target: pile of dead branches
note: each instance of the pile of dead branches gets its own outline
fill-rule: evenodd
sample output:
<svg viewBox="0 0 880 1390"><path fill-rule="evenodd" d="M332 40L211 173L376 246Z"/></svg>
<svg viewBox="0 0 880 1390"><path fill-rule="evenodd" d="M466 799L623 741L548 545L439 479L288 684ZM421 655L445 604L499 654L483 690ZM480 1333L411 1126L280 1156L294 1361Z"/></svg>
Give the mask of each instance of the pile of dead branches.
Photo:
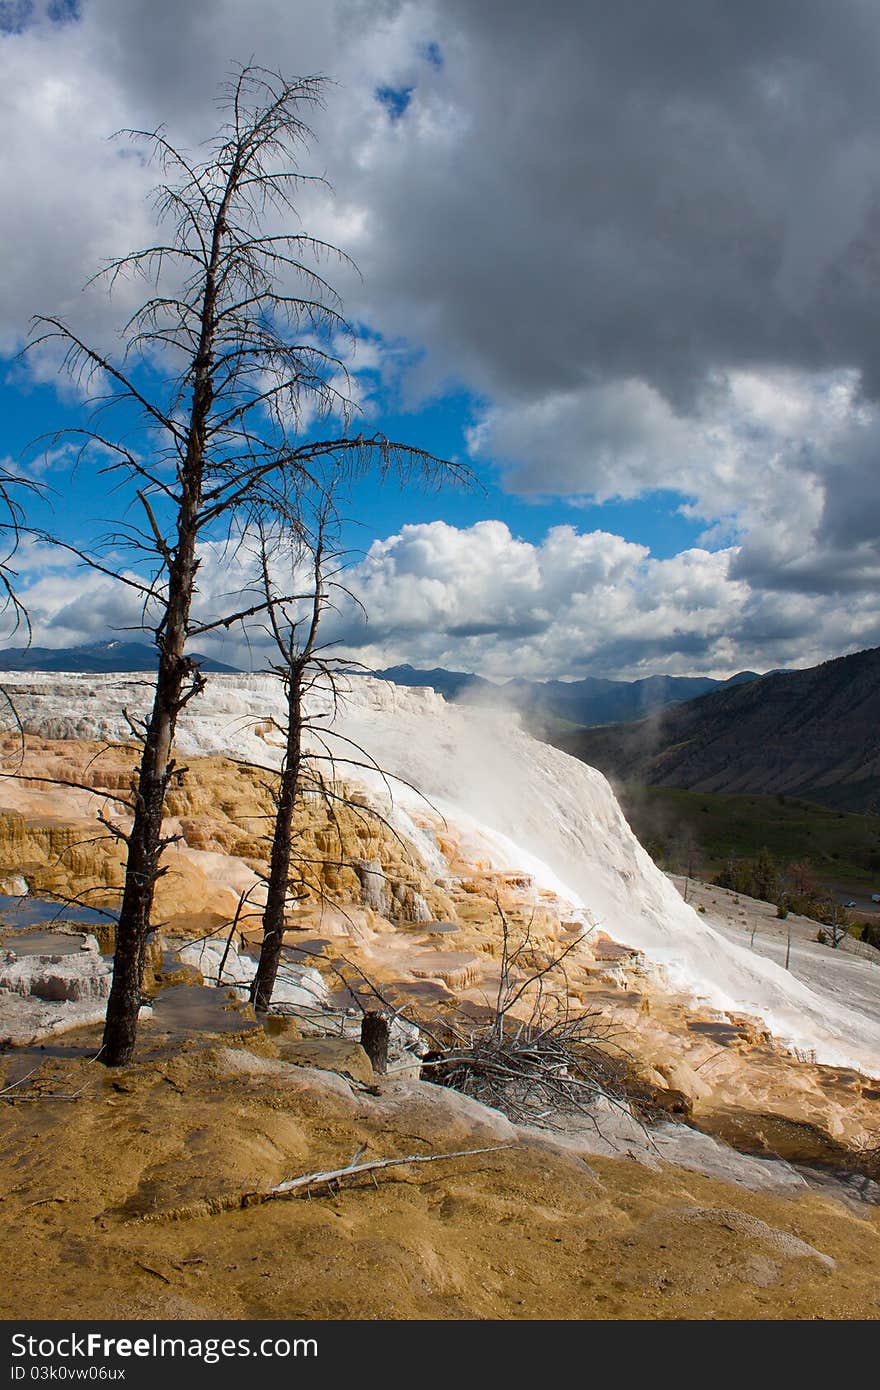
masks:
<svg viewBox="0 0 880 1390"><path fill-rule="evenodd" d="M512 944L510 927L500 904L496 903L502 926L503 939L499 983L494 1005L483 1019L445 1023L450 1045L425 1055L422 1073L425 1078L455 1089L503 1112L517 1124L556 1124L562 1119L579 1115L595 1125L594 1112L597 1097L624 1104L615 1082L608 1051L615 1046L612 1028L599 1012L572 1005L564 958L579 944L577 939L555 956L535 951L529 925L517 945Z"/></svg>

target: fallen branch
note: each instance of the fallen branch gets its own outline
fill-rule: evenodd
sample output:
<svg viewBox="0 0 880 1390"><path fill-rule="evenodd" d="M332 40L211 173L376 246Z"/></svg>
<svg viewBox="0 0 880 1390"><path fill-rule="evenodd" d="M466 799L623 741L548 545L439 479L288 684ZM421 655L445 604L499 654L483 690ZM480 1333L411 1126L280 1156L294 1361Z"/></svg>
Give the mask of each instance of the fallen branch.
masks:
<svg viewBox="0 0 880 1390"><path fill-rule="evenodd" d="M395 1166L452 1159L495 1151L511 1147L508 1143L447 1153L424 1155L410 1155L403 1157L370 1161L366 1163L352 1163L340 1169L313 1173L286 1181L259 1195L259 1200L269 1200L288 1195L317 1186L330 1185L349 1175L375 1171Z"/></svg>
<svg viewBox="0 0 880 1390"><path fill-rule="evenodd" d="M162 1222L216 1214L224 1211L245 1209L251 1206L302 1194L310 1195L313 1188L337 1186L344 1178L369 1173L375 1182L375 1171L393 1167L455 1159L508 1149L514 1145L506 1143L457 1151L424 1155L410 1155L361 1163L357 1162L364 1150L360 1149L349 1164L336 1170L319 1171L288 1180L265 1191L230 1195L164 1211L144 1213L137 1219L148 1222Z"/></svg>
<svg viewBox="0 0 880 1390"><path fill-rule="evenodd" d="M171 1280L167 1276L157 1269L138 1259L134 1262L139 1268L163 1281L166 1284L171 1284Z"/></svg>

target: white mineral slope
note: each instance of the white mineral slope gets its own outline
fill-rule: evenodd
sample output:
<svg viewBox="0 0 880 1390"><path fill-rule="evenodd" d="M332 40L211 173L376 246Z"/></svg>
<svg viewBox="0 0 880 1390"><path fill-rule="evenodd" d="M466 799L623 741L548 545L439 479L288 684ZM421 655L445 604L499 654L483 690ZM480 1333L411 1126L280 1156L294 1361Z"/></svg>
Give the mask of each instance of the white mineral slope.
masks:
<svg viewBox="0 0 880 1390"><path fill-rule="evenodd" d="M373 760L390 774L416 786L479 853L500 868L528 869L538 883L584 911L617 940L638 949L661 970L668 985L715 1009L757 1016L781 1040L830 1064L850 1066L880 1076L880 1024L824 989L807 987L779 966L725 939L688 906L635 839L604 776L523 732L513 715L448 704L432 691L404 689L366 678L353 678L340 710L325 717L338 756ZM26 730L47 737L127 739L128 729L120 710L143 711L148 694L143 677L7 673L3 676ZM280 689L270 677L213 675L205 695L185 712L178 733L181 753L229 753L263 763L278 763L278 738L264 721L280 714ZM408 818L426 806L407 786L394 782L398 824L429 849ZM385 788L377 773L344 766L340 770L381 797Z"/></svg>

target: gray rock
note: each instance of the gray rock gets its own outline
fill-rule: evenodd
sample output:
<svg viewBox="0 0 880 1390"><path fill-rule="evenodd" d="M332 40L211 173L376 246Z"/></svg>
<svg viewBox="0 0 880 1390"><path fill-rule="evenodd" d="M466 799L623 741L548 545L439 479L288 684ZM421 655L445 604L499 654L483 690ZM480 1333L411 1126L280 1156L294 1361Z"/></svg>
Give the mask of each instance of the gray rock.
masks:
<svg viewBox="0 0 880 1390"><path fill-rule="evenodd" d="M388 917L391 912L393 900L392 892L379 859L369 860L353 859L352 866L360 883L362 903L382 916Z"/></svg>
<svg viewBox="0 0 880 1390"><path fill-rule="evenodd" d="M17 956L14 950L6 950L0 963L0 991L52 1002L77 1002L106 999L110 993L111 975L109 967L96 950L83 949L73 954L56 955L48 954Z"/></svg>

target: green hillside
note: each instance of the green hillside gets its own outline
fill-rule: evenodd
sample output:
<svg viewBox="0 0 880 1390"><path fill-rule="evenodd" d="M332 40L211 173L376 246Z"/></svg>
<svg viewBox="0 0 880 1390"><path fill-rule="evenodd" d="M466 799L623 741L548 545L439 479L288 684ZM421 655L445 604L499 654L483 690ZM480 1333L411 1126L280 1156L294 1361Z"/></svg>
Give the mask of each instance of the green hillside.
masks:
<svg viewBox="0 0 880 1390"><path fill-rule="evenodd" d="M765 847L780 864L807 860L820 880L867 891L880 891L880 816L846 813L786 795L710 793L628 783L617 787L621 804L639 840L664 867L686 870L705 878L719 871L729 859L754 858Z"/></svg>

